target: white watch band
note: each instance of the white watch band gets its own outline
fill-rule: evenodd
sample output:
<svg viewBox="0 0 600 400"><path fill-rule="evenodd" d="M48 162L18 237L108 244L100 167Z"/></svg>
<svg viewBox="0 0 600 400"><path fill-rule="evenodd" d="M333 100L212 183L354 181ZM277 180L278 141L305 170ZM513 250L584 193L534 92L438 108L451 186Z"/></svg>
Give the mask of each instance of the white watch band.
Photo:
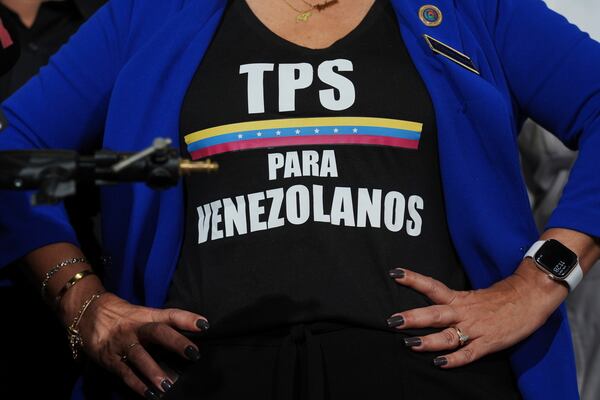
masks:
<svg viewBox="0 0 600 400"><path fill-rule="evenodd" d="M573 291L581 281L583 278L583 271L578 260L575 268L570 272L568 276L563 279L560 279L560 281L564 281L569 287L569 291ZM529 249L523 258L533 258L535 263L535 255L542 246L546 241L544 239L540 241L536 241ZM553 277L551 274L544 270L544 272L547 272L549 276Z"/></svg>
<svg viewBox="0 0 600 400"><path fill-rule="evenodd" d="M582 280L583 278L583 271L578 261L576 265L576 266L565 280L569 286L569 290L572 291L577 287Z"/></svg>

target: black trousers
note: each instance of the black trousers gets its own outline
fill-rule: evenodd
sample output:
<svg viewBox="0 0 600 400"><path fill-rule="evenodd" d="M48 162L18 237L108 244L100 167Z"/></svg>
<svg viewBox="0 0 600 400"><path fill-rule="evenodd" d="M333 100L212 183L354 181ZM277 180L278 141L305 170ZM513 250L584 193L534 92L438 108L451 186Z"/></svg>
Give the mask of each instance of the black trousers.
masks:
<svg viewBox="0 0 600 400"><path fill-rule="evenodd" d="M417 353L405 347L402 340L405 336L400 333L358 328L339 327L327 324L294 326L285 336L275 335L224 339L208 339L199 341L202 358L196 363L184 367L176 366L180 375L173 388L164 398L168 400L231 400L241 398L267 400L336 400L392 398L396 400L450 399L465 399L508 400L521 398L505 352L494 354L461 368L444 371L432 365L433 358L442 353Z"/></svg>

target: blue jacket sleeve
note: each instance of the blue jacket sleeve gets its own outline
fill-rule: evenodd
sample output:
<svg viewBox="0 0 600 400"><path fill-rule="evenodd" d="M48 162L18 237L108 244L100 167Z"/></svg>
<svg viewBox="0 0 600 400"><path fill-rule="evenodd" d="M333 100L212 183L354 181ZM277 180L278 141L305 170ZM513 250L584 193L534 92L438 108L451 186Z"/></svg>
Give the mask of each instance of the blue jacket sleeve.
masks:
<svg viewBox="0 0 600 400"><path fill-rule="evenodd" d="M40 72L15 94L2 104L2 110L9 124L0 133L0 150L43 148L84 149L98 140L103 128L109 98L124 52L131 9L129 0L113 0L95 14L50 61ZM31 193L0 191L0 268L35 249L51 243L65 242L78 243L62 206L31 207L29 199Z"/></svg>
<svg viewBox="0 0 600 400"><path fill-rule="evenodd" d="M540 0L492 0L487 2L486 19L506 74L513 97L523 112L561 139L570 148L579 150L579 155L559 204L549 222L547 227L563 227L579 231L600 238L600 131L600 44L571 24L563 17L551 10Z"/></svg>

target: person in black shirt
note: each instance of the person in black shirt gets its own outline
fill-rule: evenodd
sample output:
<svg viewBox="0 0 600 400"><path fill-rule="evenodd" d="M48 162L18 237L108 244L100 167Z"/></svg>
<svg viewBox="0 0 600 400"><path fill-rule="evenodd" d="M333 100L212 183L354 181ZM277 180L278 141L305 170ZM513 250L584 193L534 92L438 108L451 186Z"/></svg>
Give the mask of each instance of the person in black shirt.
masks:
<svg viewBox="0 0 600 400"><path fill-rule="evenodd" d="M21 49L21 55L19 61L11 71L0 78L0 101L6 99L38 72L41 67L46 65L51 55L55 53L81 25L86 20L106 1L104 0L24 1L19 0L0 0L0 16L6 25L10 27L10 31L15 35Z"/></svg>
<svg viewBox="0 0 600 400"><path fill-rule="evenodd" d="M60 323L42 302L38 292L33 290L22 272L22 264L17 263L0 271L0 313L6 321L11 320L18 325L19 329L0 329L1 354L0 361L0 385L5 388L19 386L19 396L25 398L36 398L47 395L51 387L52 398L65 399L69 397L75 374L75 366L71 359L63 328ZM49 59L106 0L70 0L58 1L28 0L0 0L0 18L10 32L21 54L13 68L0 78L0 101L4 101L48 63ZM66 202L70 218L77 230L78 236L92 258L96 258L100 251L93 229L92 217L97 211L97 202L95 192L84 188L79 195ZM32 376L36 376L36 385L30 385Z"/></svg>
<svg viewBox="0 0 600 400"><path fill-rule="evenodd" d="M20 50L19 48L12 38L11 34L4 25L0 17L0 77L9 71L10 71L17 61L20 55Z"/></svg>
<svg viewBox="0 0 600 400"><path fill-rule="evenodd" d="M209 316L211 326L201 344L204 360L183 373L169 397L173 399L227 399L245 395L260 397L264 374L240 373L233 363L248 370L271 371L275 359L277 382L288 382L274 388L274 400L287 399L291 390L298 399L387 397L397 391L400 399L479 398L506 400L519 398L506 353L499 353L455 372L453 379L431 366L431 360L407 350L398 336L382 331L382 322L395 312L429 306L429 300L417 291L399 290L393 279L384 279L391 265L410 265L412 270L439 280L457 291L471 288L454 250L447 227L440 172L435 114L429 94L404 45L390 2L378 0L352 32L325 48L311 49L283 39L264 26L244 0L231 2L220 26L184 97L180 120L181 156L194 159L209 156L221 166L218 174L193 175L184 179L186 198L186 231L179 264L174 276L166 306ZM402 339L436 333L438 329L412 329ZM368 350L353 344L370 342ZM221 384L210 383L216 375Z"/></svg>

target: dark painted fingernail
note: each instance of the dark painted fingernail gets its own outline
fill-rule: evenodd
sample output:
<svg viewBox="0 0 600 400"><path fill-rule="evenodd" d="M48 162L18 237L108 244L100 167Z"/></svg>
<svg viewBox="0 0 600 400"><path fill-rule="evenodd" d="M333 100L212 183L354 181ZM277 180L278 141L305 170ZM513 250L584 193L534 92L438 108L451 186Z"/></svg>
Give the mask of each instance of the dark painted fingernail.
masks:
<svg viewBox="0 0 600 400"><path fill-rule="evenodd" d="M203 319L198 319L196 323L197 328L202 330L203 331L208 330L210 326L208 322L209 321L207 321Z"/></svg>
<svg viewBox="0 0 600 400"><path fill-rule="evenodd" d="M388 326L391 327L391 328L400 326L404 324L404 318L401 316L396 316L388 319L387 322Z"/></svg>
<svg viewBox="0 0 600 400"><path fill-rule="evenodd" d="M186 347L184 353L188 359L189 359L193 361L198 361L200 358L200 354L198 350L194 347L190 345L191 346Z"/></svg>
<svg viewBox="0 0 600 400"><path fill-rule="evenodd" d="M389 271L389 276L395 279L399 279L404 278L405 274L405 272L403 269L397 268Z"/></svg>
<svg viewBox="0 0 600 400"><path fill-rule="evenodd" d="M160 400L159 396L153 391L151 389L147 389L144 394L144 396L146 399L153 400Z"/></svg>
<svg viewBox="0 0 600 400"><path fill-rule="evenodd" d="M170 390L173 386L172 382L168 379L163 379L160 384L162 389L166 392Z"/></svg>
<svg viewBox="0 0 600 400"><path fill-rule="evenodd" d="M414 347L419 346L423 343L422 342L421 338L417 337L407 337L409 338L404 338L404 342L405 346L410 347Z"/></svg>
<svg viewBox="0 0 600 400"><path fill-rule="evenodd" d="M439 367L446 365L448 362L448 360L444 357L438 357L433 360L433 362L434 366Z"/></svg>

